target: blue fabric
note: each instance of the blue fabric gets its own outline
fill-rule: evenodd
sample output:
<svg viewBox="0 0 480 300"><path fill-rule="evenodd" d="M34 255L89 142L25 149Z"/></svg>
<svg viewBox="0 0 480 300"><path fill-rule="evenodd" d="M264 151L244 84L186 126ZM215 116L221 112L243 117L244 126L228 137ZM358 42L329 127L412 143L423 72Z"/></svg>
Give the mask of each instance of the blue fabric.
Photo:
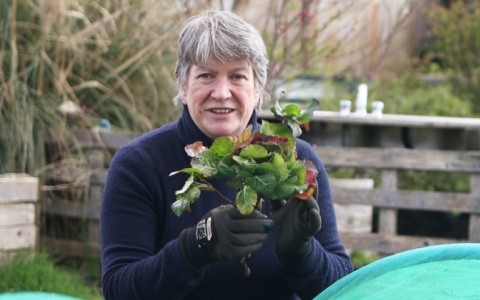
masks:
<svg viewBox="0 0 480 300"><path fill-rule="evenodd" d="M359 269L336 282L317 296L314 300L329 299L442 299L480 299L480 244L474 243L458 243L425 247L407 251L386 257Z"/></svg>
<svg viewBox="0 0 480 300"><path fill-rule="evenodd" d="M297 144L299 158L313 160L318 170L319 195L318 199L323 223L322 229L316 237L311 255L304 261L280 259L276 254L273 234L265 241L261 249L253 254L247 261L252 273L250 277L245 277L239 261L214 263L202 270L193 268L180 253L177 239L182 229L195 225L204 214L221 203L216 194L204 192L199 200L192 205L192 211L180 217L175 216L170 207L175 200L175 191L181 189L187 177L186 173L170 176L171 172L190 166L190 159L184 152L185 145L202 140L205 146L210 146L212 142L195 126L185 106L181 119L142 136L118 151L110 164L101 212L102 268L102 284L105 299L285 299L312 298L332 283L352 271L351 263L338 236L330 190L325 169L309 144L299 140ZM235 191L227 187L223 181L215 181L214 185L229 198L234 199ZM264 204L263 212L269 215L269 201ZM255 113L250 120L259 129Z"/></svg>

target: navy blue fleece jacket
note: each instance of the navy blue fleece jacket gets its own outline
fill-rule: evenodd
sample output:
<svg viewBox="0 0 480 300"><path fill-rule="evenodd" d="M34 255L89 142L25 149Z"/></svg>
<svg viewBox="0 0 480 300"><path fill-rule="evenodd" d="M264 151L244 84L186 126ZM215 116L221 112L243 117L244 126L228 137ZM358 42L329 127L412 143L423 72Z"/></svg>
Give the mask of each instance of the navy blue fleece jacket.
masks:
<svg viewBox="0 0 480 300"><path fill-rule="evenodd" d="M311 255L302 262L279 257L275 251L276 243L273 233L264 241L262 248L251 256L247 261L252 273L247 278L239 261L217 262L203 269L195 269L181 254L178 243L178 237L182 229L194 226L208 211L223 203L213 194L203 191L199 200L192 205L192 212L178 217L173 213L170 206L175 200L175 191L182 188L188 175L182 173L169 177L171 172L190 166L190 159L184 151L185 145L202 140L205 146L210 146L212 141L197 128L185 107L182 116L176 121L143 135L117 151L110 165L101 210L102 284L105 299L272 299L311 299L335 281L352 271L352 266L338 235L330 190L325 169L309 144L301 140L297 141L298 158L312 160L319 171L318 177L319 193L318 200L322 221L322 228L315 238ZM213 184L231 199L235 198L235 193L221 180ZM266 200L262 212L269 215L269 204ZM255 112L250 121L258 129Z"/></svg>

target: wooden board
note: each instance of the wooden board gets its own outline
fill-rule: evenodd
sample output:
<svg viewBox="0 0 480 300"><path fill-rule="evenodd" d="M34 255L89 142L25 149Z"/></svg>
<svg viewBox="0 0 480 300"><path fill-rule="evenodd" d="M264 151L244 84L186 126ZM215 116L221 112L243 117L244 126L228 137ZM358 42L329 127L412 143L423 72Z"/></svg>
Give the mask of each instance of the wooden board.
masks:
<svg viewBox="0 0 480 300"><path fill-rule="evenodd" d="M5 250L10 250L22 248L35 248L37 229L33 223L29 225L4 226L0 227L0 249Z"/></svg>
<svg viewBox="0 0 480 300"><path fill-rule="evenodd" d="M39 185L38 178L32 177L28 175L24 174L5 174L0 176L0 203L17 202L23 202L25 201L36 202L38 198L38 191Z"/></svg>
<svg viewBox="0 0 480 300"><path fill-rule="evenodd" d="M4 204L0 205L0 228L5 227L17 225L30 225L35 224L35 219L36 213L35 208L35 204L31 203L22 203L20 204Z"/></svg>

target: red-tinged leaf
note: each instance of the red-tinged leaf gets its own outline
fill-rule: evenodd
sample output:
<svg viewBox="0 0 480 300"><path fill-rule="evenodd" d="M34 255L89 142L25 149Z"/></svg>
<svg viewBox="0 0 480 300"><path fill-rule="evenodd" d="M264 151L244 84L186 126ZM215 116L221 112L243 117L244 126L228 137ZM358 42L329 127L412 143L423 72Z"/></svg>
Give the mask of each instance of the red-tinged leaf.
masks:
<svg viewBox="0 0 480 300"><path fill-rule="evenodd" d="M237 144L238 140L238 137L236 136L228 136L228 137L233 144Z"/></svg>
<svg viewBox="0 0 480 300"><path fill-rule="evenodd" d="M237 143L238 147L242 147L247 144L249 144L252 137L252 125L248 125L246 128L238 138L238 139Z"/></svg>
<svg viewBox="0 0 480 300"><path fill-rule="evenodd" d="M309 184L315 184L316 182L317 172L311 169L307 169L306 174L306 183Z"/></svg>
<svg viewBox="0 0 480 300"><path fill-rule="evenodd" d="M307 160L303 162L307 170L306 177L306 183L309 184L316 184L316 178L318 174L318 171L316 167L311 160Z"/></svg>
<svg viewBox="0 0 480 300"><path fill-rule="evenodd" d="M198 141L196 142L195 142L186 146L185 145L185 150L188 156L193 157L198 157L198 155L207 150L209 149L203 145L202 141Z"/></svg>
<svg viewBox="0 0 480 300"><path fill-rule="evenodd" d="M300 127L306 131L309 131L310 130L309 123L303 123L299 126L302 126Z"/></svg>
<svg viewBox="0 0 480 300"><path fill-rule="evenodd" d="M316 190L313 186L309 186L302 194L297 194L295 197L302 200L306 200L313 196Z"/></svg>

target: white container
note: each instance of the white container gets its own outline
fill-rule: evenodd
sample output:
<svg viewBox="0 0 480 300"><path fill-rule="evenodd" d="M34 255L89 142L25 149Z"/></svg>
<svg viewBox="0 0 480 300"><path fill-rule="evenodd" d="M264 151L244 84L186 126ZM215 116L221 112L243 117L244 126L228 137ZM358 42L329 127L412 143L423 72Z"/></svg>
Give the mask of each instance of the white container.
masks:
<svg viewBox="0 0 480 300"><path fill-rule="evenodd" d="M339 102L340 107L339 114L342 116L346 116L350 114L351 110L351 101L346 99L340 100L340 104Z"/></svg>
<svg viewBox="0 0 480 300"><path fill-rule="evenodd" d="M383 114L384 104L382 101L373 101L371 104L372 112L371 110L371 115L376 118L382 118Z"/></svg>
<svg viewBox="0 0 480 300"><path fill-rule="evenodd" d="M366 116L367 114L367 106L368 90L368 85L363 83L358 86L358 89L356 103L356 109L355 114L358 116Z"/></svg>

